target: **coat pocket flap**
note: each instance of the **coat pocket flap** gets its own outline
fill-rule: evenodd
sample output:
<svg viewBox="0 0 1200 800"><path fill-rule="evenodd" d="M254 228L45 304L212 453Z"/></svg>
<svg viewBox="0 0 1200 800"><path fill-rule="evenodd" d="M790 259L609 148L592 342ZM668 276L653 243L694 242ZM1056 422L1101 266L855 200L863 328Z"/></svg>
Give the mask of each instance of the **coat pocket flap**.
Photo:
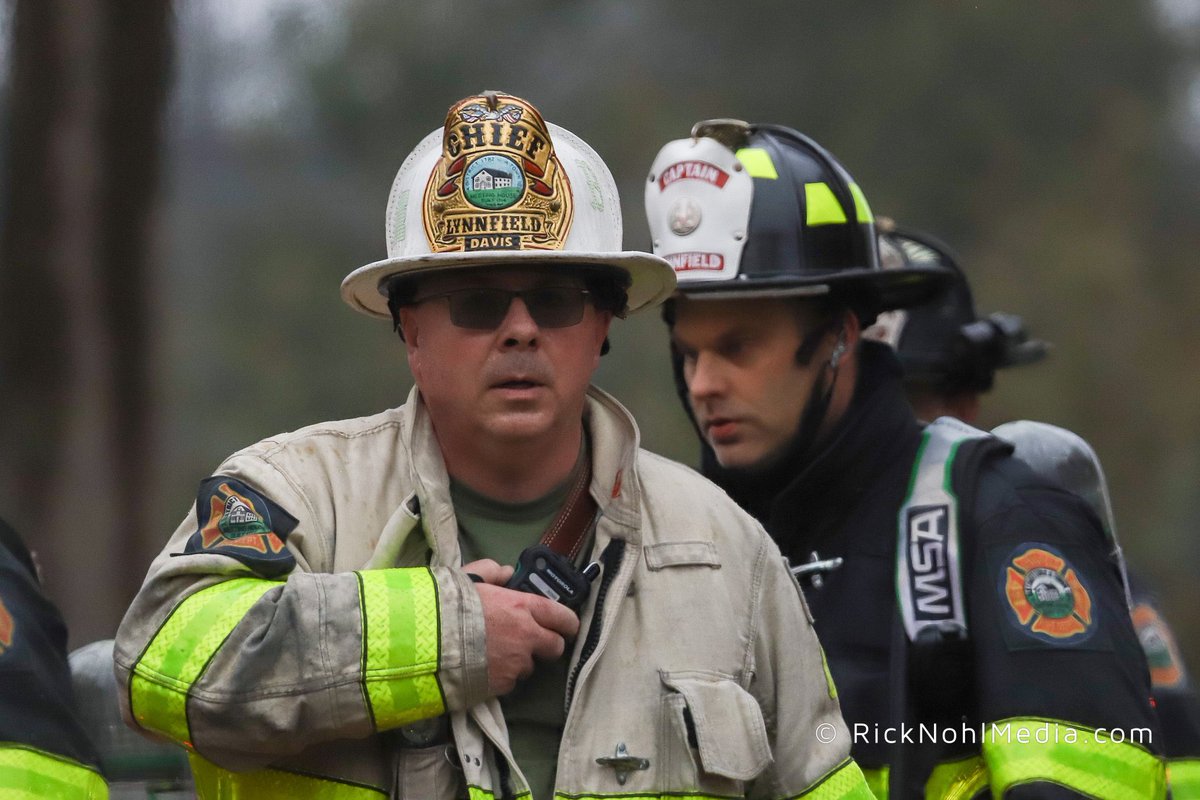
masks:
<svg viewBox="0 0 1200 800"><path fill-rule="evenodd" d="M644 553L647 566L650 570L657 571L666 567L696 565L717 568L721 566L715 545L709 541L685 541L660 543L644 546Z"/></svg>
<svg viewBox="0 0 1200 800"><path fill-rule="evenodd" d="M703 673L675 673L661 672L661 678L664 684L684 697L696 736L696 745L704 772L740 781L754 780L771 762L772 758L765 723L760 707L754 697L733 680Z"/></svg>

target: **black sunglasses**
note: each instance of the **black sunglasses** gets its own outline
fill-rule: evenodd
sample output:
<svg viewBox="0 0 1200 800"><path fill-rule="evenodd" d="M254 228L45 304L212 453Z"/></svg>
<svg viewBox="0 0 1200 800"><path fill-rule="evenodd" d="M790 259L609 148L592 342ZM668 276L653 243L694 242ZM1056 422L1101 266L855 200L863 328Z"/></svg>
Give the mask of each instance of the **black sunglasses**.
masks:
<svg viewBox="0 0 1200 800"><path fill-rule="evenodd" d="M497 288L465 288L421 296L413 299L414 304L430 300L444 298L448 299L451 323L458 327L479 330L495 330L504 320L514 298L520 297L534 322L542 328L563 328L578 324L582 319L589 291L580 287L566 286L545 286L526 290L516 291Z"/></svg>

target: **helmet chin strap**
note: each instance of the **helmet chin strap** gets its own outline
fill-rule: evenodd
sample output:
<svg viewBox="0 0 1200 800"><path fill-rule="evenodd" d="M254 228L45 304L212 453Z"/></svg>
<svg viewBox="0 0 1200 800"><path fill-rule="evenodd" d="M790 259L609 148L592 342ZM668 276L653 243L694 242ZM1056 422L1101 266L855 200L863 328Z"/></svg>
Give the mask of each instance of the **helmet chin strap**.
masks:
<svg viewBox="0 0 1200 800"><path fill-rule="evenodd" d="M802 412L795 442L795 452L802 455L808 453L816 441L827 414L839 373L840 363L847 349L845 323L843 318L838 335L838 339L828 361L823 364L813 384ZM805 340L797 354L797 360L804 364L810 360L816 344L810 347L809 342ZM818 342L827 330L823 325L812 337ZM806 355L803 361L799 361L802 354ZM828 381L824 380L827 372L829 376Z"/></svg>

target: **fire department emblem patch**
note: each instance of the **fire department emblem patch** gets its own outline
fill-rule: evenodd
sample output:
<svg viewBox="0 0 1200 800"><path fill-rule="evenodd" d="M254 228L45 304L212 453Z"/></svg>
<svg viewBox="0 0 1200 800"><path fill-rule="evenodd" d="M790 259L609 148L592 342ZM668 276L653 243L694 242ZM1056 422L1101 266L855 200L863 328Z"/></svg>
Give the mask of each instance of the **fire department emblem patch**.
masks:
<svg viewBox="0 0 1200 800"><path fill-rule="evenodd" d="M0 656L12 646L15 628L15 624L12 616L6 607L2 599L0 599Z"/></svg>
<svg viewBox="0 0 1200 800"><path fill-rule="evenodd" d="M186 545L184 553L220 553L237 559L265 577L276 577L291 570L295 562L285 543L287 536L297 525L297 520L276 504L238 480L223 476L214 476L201 484L196 503L199 526Z"/></svg>
<svg viewBox="0 0 1200 800"><path fill-rule="evenodd" d="M1025 633L1039 640L1053 644L1081 642L1090 637L1095 628L1094 612L1090 593L1068 561L1047 545L1023 544L1014 551L1007 561L1002 582L1002 593L1013 616L1011 621Z"/></svg>
<svg viewBox="0 0 1200 800"><path fill-rule="evenodd" d="M1169 628L1152 605L1142 602L1134 606L1131 615L1135 630L1146 656L1154 688L1181 688L1187 684L1186 676L1174 637Z"/></svg>
<svg viewBox="0 0 1200 800"><path fill-rule="evenodd" d="M562 249L574 216L570 182L555 152L549 129L536 108L520 98L490 92L458 102L449 110L444 126L442 155L429 179L424 192L423 221L430 248L434 253L485 250Z"/></svg>

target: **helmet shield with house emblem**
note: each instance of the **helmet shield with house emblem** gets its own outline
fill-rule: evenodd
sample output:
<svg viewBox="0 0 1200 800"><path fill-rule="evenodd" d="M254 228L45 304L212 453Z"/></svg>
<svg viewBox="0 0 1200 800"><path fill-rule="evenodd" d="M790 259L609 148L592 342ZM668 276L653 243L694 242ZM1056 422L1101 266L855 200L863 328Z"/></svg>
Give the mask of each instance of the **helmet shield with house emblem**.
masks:
<svg viewBox="0 0 1200 800"><path fill-rule="evenodd" d="M482 96L464 99L450 108L445 122L441 157L425 188L423 223L432 252L491 250L560 249L568 234L574 214L569 178L556 157L550 131L537 110L521 98L489 92Z"/></svg>
<svg viewBox="0 0 1200 800"><path fill-rule="evenodd" d="M614 179L604 161L587 143L566 129L546 121L532 104L513 95L488 91L453 103L441 126L425 136L403 162L393 182L386 213L387 258L356 268L342 281L342 296L353 309L375 317L391 319L388 299L396 283L437 271L488 268L509 269L536 266L577 274L607 272L625 286L628 314L656 305L671 295L677 282L669 263L653 254L623 249L621 208Z"/></svg>

